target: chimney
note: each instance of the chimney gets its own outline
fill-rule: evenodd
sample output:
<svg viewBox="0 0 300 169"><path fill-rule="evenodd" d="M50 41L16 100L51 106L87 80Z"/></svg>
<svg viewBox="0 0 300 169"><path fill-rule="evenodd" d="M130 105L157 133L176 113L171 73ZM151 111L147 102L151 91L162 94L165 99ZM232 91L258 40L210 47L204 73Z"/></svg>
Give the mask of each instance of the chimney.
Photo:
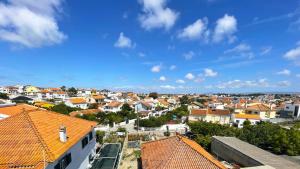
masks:
<svg viewBox="0 0 300 169"><path fill-rule="evenodd" d="M67 141L66 127L63 125L61 125L59 129L59 133L60 141L64 143L65 142Z"/></svg>

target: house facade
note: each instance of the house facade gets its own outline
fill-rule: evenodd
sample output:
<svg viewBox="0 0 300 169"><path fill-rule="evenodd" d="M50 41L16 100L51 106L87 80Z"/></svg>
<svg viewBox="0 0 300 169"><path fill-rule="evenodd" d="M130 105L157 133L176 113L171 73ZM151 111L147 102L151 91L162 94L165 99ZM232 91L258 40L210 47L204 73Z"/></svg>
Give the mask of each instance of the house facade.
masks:
<svg viewBox="0 0 300 169"><path fill-rule="evenodd" d="M189 116L189 121L203 121L215 123L224 124L228 124L230 123L231 115L229 110L217 109L211 109L207 108L209 109L195 109L191 110L191 112Z"/></svg>

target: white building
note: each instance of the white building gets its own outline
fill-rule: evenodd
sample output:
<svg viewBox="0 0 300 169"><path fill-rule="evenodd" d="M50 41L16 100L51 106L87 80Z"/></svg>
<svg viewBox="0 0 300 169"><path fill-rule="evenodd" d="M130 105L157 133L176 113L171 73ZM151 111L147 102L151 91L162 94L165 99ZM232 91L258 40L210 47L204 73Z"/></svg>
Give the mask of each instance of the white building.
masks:
<svg viewBox="0 0 300 169"><path fill-rule="evenodd" d="M109 112L116 112L121 111L121 108L123 104L122 102L114 101L111 102L104 106L103 110Z"/></svg>
<svg viewBox="0 0 300 169"><path fill-rule="evenodd" d="M236 125L237 125L238 128L242 128L244 123L246 120L250 121L251 125L255 125L256 124L262 120L260 116L256 114L233 114L232 117L232 122Z"/></svg>
<svg viewBox="0 0 300 169"><path fill-rule="evenodd" d="M66 105L72 107L77 108L86 109L88 108L88 104L86 100L84 98L78 97L74 97L76 98L69 98L65 103Z"/></svg>
<svg viewBox="0 0 300 169"><path fill-rule="evenodd" d="M292 117L296 118L300 118L300 111L299 106L300 108L300 103L296 103L292 102L290 103L286 103L284 109L284 110L288 112L292 112Z"/></svg>

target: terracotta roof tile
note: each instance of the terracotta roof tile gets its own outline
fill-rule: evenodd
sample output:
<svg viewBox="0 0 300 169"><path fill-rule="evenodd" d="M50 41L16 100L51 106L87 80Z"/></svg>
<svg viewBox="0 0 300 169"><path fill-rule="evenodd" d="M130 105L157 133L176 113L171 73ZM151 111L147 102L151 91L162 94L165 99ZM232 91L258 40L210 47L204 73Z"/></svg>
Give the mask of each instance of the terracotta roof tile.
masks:
<svg viewBox="0 0 300 169"><path fill-rule="evenodd" d="M145 169L175 169L173 168L180 169L198 169L202 168L209 169L226 169L223 165L207 152L199 145L195 142L186 138L179 136L174 136L166 139L144 143L141 150L142 154L142 168Z"/></svg>
<svg viewBox="0 0 300 169"><path fill-rule="evenodd" d="M209 115L207 114L216 115L230 115L230 111L225 109L224 110L222 109L194 109L191 111L191 115Z"/></svg>
<svg viewBox="0 0 300 169"><path fill-rule="evenodd" d="M73 104L82 104L86 103L86 100L83 98L70 98L70 102Z"/></svg>
<svg viewBox="0 0 300 169"><path fill-rule="evenodd" d="M56 160L87 134L92 130L96 123L48 111L44 110L31 110L15 114L15 115L0 121L0 166L17 166L21 168L28 165L33 167L31 168L36 168L45 160L48 162L52 162ZM64 125L67 129L67 134L68 138L67 142L63 143L59 140L59 126Z"/></svg>
<svg viewBox="0 0 300 169"><path fill-rule="evenodd" d="M24 110L26 111L31 110L35 110L39 108L37 107L25 104L19 104L17 105L2 107L0 107L0 114L4 114L10 116L12 116L21 112Z"/></svg>

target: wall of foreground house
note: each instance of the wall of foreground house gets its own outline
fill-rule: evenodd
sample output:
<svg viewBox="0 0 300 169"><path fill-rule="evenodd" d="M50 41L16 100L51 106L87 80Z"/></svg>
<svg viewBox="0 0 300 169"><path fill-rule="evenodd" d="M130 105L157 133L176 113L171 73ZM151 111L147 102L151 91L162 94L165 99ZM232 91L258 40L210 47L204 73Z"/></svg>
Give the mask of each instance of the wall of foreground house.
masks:
<svg viewBox="0 0 300 169"><path fill-rule="evenodd" d="M95 155L96 152L95 151L96 141L95 136L95 132L93 132L93 138L83 149L81 141L83 138L64 154L53 163L47 164L49 165L45 168L48 169L54 169L54 167L62 157L71 152L72 160L72 161L68 166L66 169L86 169L89 164L89 155L91 154ZM86 136L88 137L88 132Z"/></svg>
<svg viewBox="0 0 300 169"><path fill-rule="evenodd" d="M237 163L242 166L245 167L261 166L262 164L259 162L251 158L250 158L237 150L229 146L214 138L213 137L211 148L212 153L216 155L216 156L219 160L221 159L231 163Z"/></svg>

